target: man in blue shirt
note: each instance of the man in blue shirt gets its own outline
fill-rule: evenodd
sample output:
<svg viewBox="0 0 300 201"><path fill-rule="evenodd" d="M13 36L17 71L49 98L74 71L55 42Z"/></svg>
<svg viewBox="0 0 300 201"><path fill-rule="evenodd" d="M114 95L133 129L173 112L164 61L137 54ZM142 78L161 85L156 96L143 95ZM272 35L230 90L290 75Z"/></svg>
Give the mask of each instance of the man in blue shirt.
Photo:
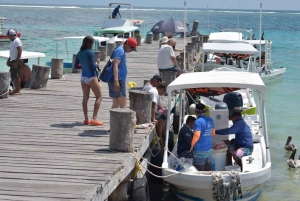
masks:
<svg viewBox="0 0 300 201"><path fill-rule="evenodd" d="M194 133L193 131L194 125L196 118L192 116L188 116L188 117L186 120L186 122L180 130L178 138L178 144L177 151L178 157L193 158L193 153L194 152L190 151L190 148Z"/></svg>
<svg viewBox="0 0 300 201"><path fill-rule="evenodd" d="M127 71L126 58L126 54L124 53L129 53L133 51L136 51L137 41L133 38L129 38L124 42L123 46L120 46L116 47L112 54L112 59L113 59L112 63L113 67L113 76L112 80L108 82L109 92L109 96L113 99L113 103L112 108L125 108L127 107L126 98L126 83Z"/></svg>
<svg viewBox="0 0 300 201"><path fill-rule="evenodd" d="M215 132L215 128L214 123L212 118L205 115L206 111L206 107L203 103L198 103L195 108L195 112L197 116L197 120L195 121L194 130L194 135L191 143L191 147L190 152L194 147L194 152L193 165L200 171L207 171L214 170L214 161L212 161L212 136L214 136Z"/></svg>
<svg viewBox="0 0 300 201"><path fill-rule="evenodd" d="M221 129L216 131L216 134L220 135L235 134L235 139L230 140L232 141L227 140L224 142L228 145L229 151L228 149L227 157L228 165L232 165L232 157L238 165L242 168L242 163L241 158L244 156L251 155L253 151L253 142L251 130L242 117L240 112L233 112L232 116L232 120L233 124L230 128Z"/></svg>
<svg viewBox="0 0 300 201"><path fill-rule="evenodd" d="M118 13L121 19L121 15L119 11L120 5L118 5L114 10L112 13L112 18L117 18Z"/></svg>

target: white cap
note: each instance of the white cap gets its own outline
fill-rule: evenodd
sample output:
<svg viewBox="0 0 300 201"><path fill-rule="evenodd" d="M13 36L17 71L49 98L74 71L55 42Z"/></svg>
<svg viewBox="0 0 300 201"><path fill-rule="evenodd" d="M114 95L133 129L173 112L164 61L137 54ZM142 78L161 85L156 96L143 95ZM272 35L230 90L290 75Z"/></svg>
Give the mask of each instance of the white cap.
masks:
<svg viewBox="0 0 300 201"><path fill-rule="evenodd" d="M14 29L10 29L7 31L7 35L16 35L17 33Z"/></svg>

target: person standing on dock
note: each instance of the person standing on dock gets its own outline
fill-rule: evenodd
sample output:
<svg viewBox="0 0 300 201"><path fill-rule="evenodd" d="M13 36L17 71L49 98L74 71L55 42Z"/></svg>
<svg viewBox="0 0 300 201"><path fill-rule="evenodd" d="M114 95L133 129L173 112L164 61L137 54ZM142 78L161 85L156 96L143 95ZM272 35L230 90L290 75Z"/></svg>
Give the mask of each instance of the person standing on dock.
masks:
<svg viewBox="0 0 300 201"><path fill-rule="evenodd" d="M119 11L119 10L121 6L119 4L114 10L112 13L112 18L117 18L118 13L120 17L121 19L121 15Z"/></svg>
<svg viewBox="0 0 300 201"><path fill-rule="evenodd" d="M126 57L126 53L129 53L133 51L136 51L137 42L135 38L129 38L124 42L123 46L120 46L116 47L112 54L112 59L113 59L112 63L113 67L113 78L112 80L108 82L109 92L109 96L113 99L113 103L112 108L125 108L127 107L126 96L126 84L127 72Z"/></svg>
<svg viewBox="0 0 300 201"><path fill-rule="evenodd" d="M94 38L90 36L86 36L83 40L83 42L79 52L78 52L76 57L75 66L79 65L80 62L82 70L81 77L81 83L83 95L82 106L85 119L83 123L85 125L101 126L104 123L97 120L97 116L100 106L102 99L101 89L99 83L96 72L96 69L98 66L94 59L94 52L92 51L94 44ZM96 98L94 106L93 117L90 121L88 115L88 106L87 106L89 98L91 88Z"/></svg>
<svg viewBox="0 0 300 201"><path fill-rule="evenodd" d="M191 143L191 147L190 151L194 149L194 153L193 164L198 170L199 171L207 171L214 170L214 161L212 161L212 138L215 134L215 128L213 120L211 117L205 115L206 111L206 107L203 103L199 103L196 105L195 112L197 118L194 125L194 135Z"/></svg>
<svg viewBox="0 0 300 201"><path fill-rule="evenodd" d="M23 64L23 61L21 56L22 54L22 44L21 40L17 37L17 33L14 29L10 29L7 31L7 35L10 41L10 55L8 59L7 58L7 63L6 63L10 68L11 77L14 85L14 90L9 94L12 95L17 95L21 94L20 91L21 90L20 85L21 84L20 75L21 68Z"/></svg>

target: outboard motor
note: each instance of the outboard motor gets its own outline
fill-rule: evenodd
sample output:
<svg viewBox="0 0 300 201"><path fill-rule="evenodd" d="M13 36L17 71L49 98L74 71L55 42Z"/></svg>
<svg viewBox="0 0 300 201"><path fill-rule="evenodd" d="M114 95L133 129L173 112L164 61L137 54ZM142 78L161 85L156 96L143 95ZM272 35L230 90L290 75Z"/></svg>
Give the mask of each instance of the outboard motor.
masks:
<svg viewBox="0 0 300 201"><path fill-rule="evenodd" d="M234 111L237 111L242 112L243 108L243 102L242 95L240 93L236 92L230 92L224 96L223 101L224 102L227 104L229 111L229 118L231 121L231 116Z"/></svg>
<svg viewBox="0 0 300 201"><path fill-rule="evenodd" d="M215 107L216 111L218 109L228 109L228 107L226 103L224 102L218 102L219 103L216 103Z"/></svg>

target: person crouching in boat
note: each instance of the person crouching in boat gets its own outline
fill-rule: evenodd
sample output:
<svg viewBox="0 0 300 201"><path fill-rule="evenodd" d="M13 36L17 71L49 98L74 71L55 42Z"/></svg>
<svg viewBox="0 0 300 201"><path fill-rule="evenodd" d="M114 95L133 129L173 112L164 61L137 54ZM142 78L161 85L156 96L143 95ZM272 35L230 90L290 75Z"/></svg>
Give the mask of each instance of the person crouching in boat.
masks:
<svg viewBox="0 0 300 201"><path fill-rule="evenodd" d="M191 142L193 138L194 133L193 130L196 118L192 116L188 116L187 120L186 118L186 123L184 124L180 130L179 134L178 139L177 153L178 157L193 158L193 153L190 149Z"/></svg>
<svg viewBox="0 0 300 201"><path fill-rule="evenodd" d="M252 135L251 131L249 127L242 117L240 112L233 112L232 116L232 120L233 124L230 128L220 129L221 130L216 130L216 134L220 135L235 134L235 139L230 140L232 141L226 140L225 143L226 143L228 147L227 158L228 164L226 165L232 165L232 156L235 161L241 168L242 170L242 163L241 158L244 156L251 155L253 151L253 142Z"/></svg>
<svg viewBox="0 0 300 201"><path fill-rule="evenodd" d="M195 109L195 113L197 116L194 127L194 135L191 144L190 152L194 149L193 165L199 170L197 171L209 171L214 169L214 161L212 161L212 138L215 134L215 128L214 123L212 118L205 115L206 110L206 106L202 103L198 103Z"/></svg>

